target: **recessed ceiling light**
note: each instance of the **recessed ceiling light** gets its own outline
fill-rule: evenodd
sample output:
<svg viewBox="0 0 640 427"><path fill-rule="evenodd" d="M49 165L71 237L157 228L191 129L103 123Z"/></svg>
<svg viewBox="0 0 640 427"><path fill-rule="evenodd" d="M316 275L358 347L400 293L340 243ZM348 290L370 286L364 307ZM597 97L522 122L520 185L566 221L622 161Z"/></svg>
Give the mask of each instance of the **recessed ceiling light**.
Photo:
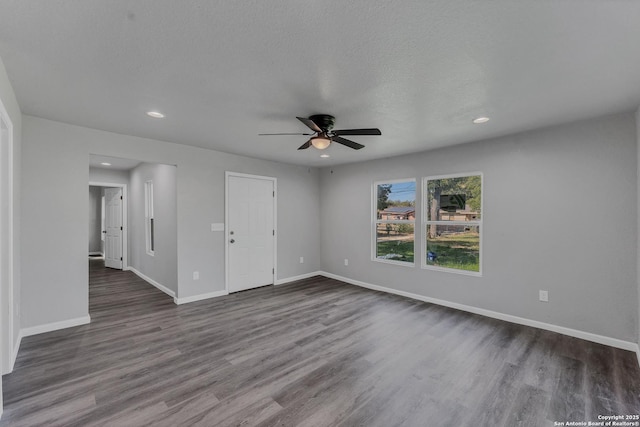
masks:
<svg viewBox="0 0 640 427"><path fill-rule="evenodd" d="M159 112L155 111L148 111L146 114L151 117L154 118L164 118L165 116L165 115Z"/></svg>
<svg viewBox="0 0 640 427"><path fill-rule="evenodd" d="M105 162L101 162L101 165L107 166L111 166L111 163Z"/></svg>
<svg viewBox="0 0 640 427"><path fill-rule="evenodd" d="M483 117L478 117L472 120L474 121L471 121L475 124L480 124L488 122L491 119L488 117L481 116Z"/></svg>
<svg viewBox="0 0 640 427"><path fill-rule="evenodd" d="M331 156L327 154L323 154L319 156L322 158L328 158Z"/></svg>

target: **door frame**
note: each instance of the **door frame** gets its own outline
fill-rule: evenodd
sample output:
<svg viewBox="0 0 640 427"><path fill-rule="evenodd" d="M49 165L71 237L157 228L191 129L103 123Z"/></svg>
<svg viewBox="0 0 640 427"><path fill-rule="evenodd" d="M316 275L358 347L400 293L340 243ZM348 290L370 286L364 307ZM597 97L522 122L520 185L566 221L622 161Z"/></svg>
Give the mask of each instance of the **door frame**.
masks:
<svg viewBox="0 0 640 427"><path fill-rule="evenodd" d="M128 266L128 254L127 250L128 246L128 191L127 184L102 182L89 181L89 186L94 186L106 188L122 188L122 195L123 199L122 208L122 225L123 229L122 238L122 256L123 260L122 265L122 270L126 270Z"/></svg>
<svg viewBox="0 0 640 427"><path fill-rule="evenodd" d="M241 173L229 171L225 171L225 229L224 233L225 239L225 291L229 293L229 242L230 238L229 233L229 177L235 177L257 179L271 181L273 184L274 197L273 212L273 227L275 234L273 241L273 283L275 286L277 275L277 241L278 235L277 222L277 199L278 195L277 186L277 178L273 177L264 176Z"/></svg>
<svg viewBox="0 0 640 427"><path fill-rule="evenodd" d="M7 324L0 329L0 371L2 375L12 372L16 359L19 346L14 347L14 316L16 312L14 290L15 283L14 272L14 166L14 151L13 124L4 105L0 99L0 120L6 128L6 141L7 147L5 159L0 156L0 173L7 178L6 193L0 191L1 198L0 202L4 207L7 218L0 223L0 234L7 233L1 237L6 243L6 252L0 250L1 263L7 267L6 283L0 279L0 295L6 293L8 313L4 313L2 308L5 304L0 296L0 319L8 318ZM0 395L0 414L2 411L2 399ZM0 137L0 141L4 144L4 138ZM0 122L0 132L2 132L2 126ZM2 229L6 223L7 229Z"/></svg>

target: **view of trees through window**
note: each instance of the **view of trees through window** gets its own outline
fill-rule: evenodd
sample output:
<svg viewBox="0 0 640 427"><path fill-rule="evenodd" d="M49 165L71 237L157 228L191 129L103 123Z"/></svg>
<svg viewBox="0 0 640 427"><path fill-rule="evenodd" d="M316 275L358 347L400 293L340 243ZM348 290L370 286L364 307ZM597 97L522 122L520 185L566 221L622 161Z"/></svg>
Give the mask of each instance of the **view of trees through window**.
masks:
<svg viewBox="0 0 640 427"><path fill-rule="evenodd" d="M416 212L415 207L416 184L414 180L376 184L377 201L375 225L375 259L403 262L414 263L415 219Z"/></svg>
<svg viewBox="0 0 640 427"><path fill-rule="evenodd" d="M427 216L425 245L426 266L431 266L475 272L480 272L480 238L482 218L481 206L482 194L482 175L473 175L438 178L425 178L425 211Z"/></svg>

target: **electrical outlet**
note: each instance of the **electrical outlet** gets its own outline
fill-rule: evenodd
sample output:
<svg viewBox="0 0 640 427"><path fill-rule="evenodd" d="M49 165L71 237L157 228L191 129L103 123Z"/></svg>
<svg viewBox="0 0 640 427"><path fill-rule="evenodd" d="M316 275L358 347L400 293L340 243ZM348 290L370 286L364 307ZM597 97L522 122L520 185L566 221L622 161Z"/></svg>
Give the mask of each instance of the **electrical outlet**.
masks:
<svg viewBox="0 0 640 427"><path fill-rule="evenodd" d="M349 265L349 261L348 259L344 259L344 265L347 266Z"/></svg>
<svg viewBox="0 0 640 427"><path fill-rule="evenodd" d="M543 302L547 302L549 301L548 296L548 291L544 290L539 290L539 300Z"/></svg>
<svg viewBox="0 0 640 427"><path fill-rule="evenodd" d="M199 280L199 271L194 271L193 274L193 280Z"/></svg>
<svg viewBox="0 0 640 427"><path fill-rule="evenodd" d="M304 257L301 256L299 259L299 263L302 264L304 263Z"/></svg>

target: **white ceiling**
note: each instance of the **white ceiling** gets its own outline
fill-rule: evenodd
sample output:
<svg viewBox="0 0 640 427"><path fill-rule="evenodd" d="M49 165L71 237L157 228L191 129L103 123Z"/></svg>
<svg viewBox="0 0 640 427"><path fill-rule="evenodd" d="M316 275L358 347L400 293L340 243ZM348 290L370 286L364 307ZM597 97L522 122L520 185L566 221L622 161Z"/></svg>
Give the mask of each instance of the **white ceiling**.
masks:
<svg viewBox="0 0 640 427"><path fill-rule="evenodd" d="M614 0L513 1L443 0L439 1L339 0L238 1L112 0L0 0L0 53L24 113L83 126L303 165L327 165L379 158L492 137L553 124L635 109L640 103L640 1ZM307 140L303 136L259 137L258 133L307 131L295 117L316 113L336 115L336 128L379 127L384 135L350 138L367 146L358 152L333 143L327 151L331 159L320 159L317 149L295 150ZM480 114L492 117L488 124L472 125L471 120ZM166 113L166 119L151 119L144 114L151 109Z"/></svg>

